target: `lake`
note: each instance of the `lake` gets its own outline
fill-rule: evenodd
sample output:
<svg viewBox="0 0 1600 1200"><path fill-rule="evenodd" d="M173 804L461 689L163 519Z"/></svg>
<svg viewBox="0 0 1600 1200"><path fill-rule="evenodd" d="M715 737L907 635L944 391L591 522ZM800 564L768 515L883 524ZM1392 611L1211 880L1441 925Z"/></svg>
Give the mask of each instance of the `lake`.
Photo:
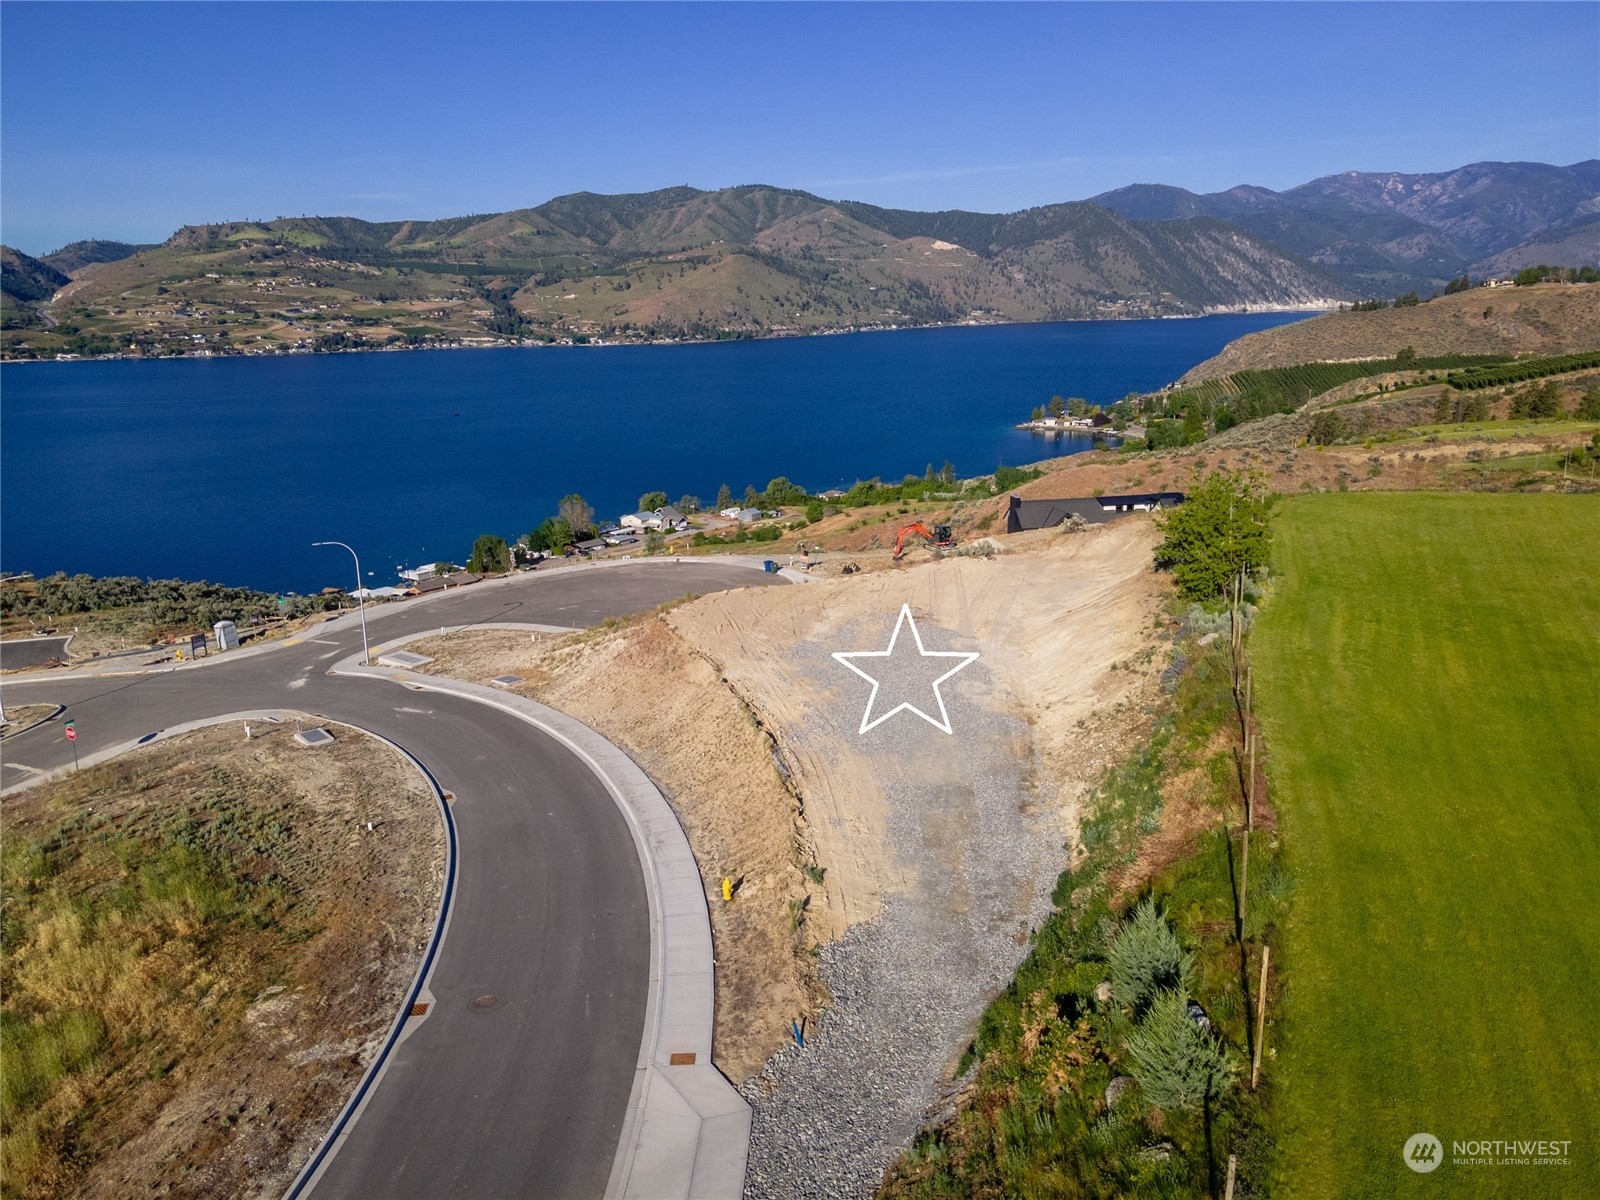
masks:
<svg viewBox="0 0 1600 1200"><path fill-rule="evenodd" d="M606 519L630 510L647 490L712 499L723 482L737 493L782 474L814 491L877 476L892 480L952 461L964 477L1090 447L1088 438L1052 441L1011 427L1056 393L1101 403L1164 385L1243 334L1304 316L1276 312L1179 320L1086 322L933 329L713 344L531 348L217 359L8 364L0 372L0 560L4 569L199 578L284 592L354 584L344 551L311 548L315 540L336 539L354 544L373 585L392 584L397 567L467 556L474 536L488 531L513 539L553 513L562 494L580 491Z"/></svg>

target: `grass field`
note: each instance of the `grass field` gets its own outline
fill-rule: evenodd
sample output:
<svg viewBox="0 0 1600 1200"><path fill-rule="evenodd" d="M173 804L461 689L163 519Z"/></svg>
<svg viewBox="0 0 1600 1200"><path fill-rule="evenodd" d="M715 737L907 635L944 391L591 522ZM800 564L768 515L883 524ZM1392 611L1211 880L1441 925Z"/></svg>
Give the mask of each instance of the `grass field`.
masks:
<svg viewBox="0 0 1600 1200"><path fill-rule="evenodd" d="M1297 890L1285 945L1289 996L1281 1015L1273 1083L1281 1098L1278 1167L1284 1194L1300 1197L1600 1196L1600 699L1600 496L1333 494L1287 501L1278 522L1276 589L1253 636L1258 706L1271 750L1273 793ZM1452 1160L1452 1142L1482 1139L1570 1140L1569 1165L1460 1165ZM1415 1174L1402 1162L1401 1145L1416 1132L1431 1132L1443 1142L1444 1164L1432 1174Z"/></svg>

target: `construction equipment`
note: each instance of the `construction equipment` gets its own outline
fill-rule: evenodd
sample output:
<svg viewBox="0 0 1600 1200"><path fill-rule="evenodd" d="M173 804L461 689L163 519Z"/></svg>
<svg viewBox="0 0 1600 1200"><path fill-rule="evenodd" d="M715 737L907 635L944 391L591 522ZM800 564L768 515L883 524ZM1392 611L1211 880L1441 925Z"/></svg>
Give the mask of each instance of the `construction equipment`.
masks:
<svg viewBox="0 0 1600 1200"><path fill-rule="evenodd" d="M899 531L892 559L897 561L903 557L906 541L911 535L921 536L932 548L948 548L955 544L949 524L935 524L931 530L919 521L910 525L902 527Z"/></svg>

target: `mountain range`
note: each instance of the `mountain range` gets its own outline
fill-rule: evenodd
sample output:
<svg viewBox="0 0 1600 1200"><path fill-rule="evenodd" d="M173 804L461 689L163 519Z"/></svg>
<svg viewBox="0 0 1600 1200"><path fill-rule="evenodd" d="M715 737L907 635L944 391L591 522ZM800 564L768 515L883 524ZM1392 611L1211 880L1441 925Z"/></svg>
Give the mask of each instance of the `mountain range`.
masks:
<svg viewBox="0 0 1600 1200"><path fill-rule="evenodd" d="M1161 185L1133 185L1095 196L1093 201L1138 221L1169 221L1204 216L1220 220L1315 263L1364 294L1391 295L1405 289L1429 290L1458 275L1500 275L1533 265L1594 265L1600 261L1600 160L1589 160L1565 167L1533 163L1478 163L1441 173L1419 174L1350 172L1324 177L1281 193L1246 185L1207 195Z"/></svg>
<svg viewBox="0 0 1600 1200"><path fill-rule="evenodd" d="M572 194L526 210L423 221L371 222L349 217L305 217L186 226L159 246L83 240L36 259L7 249L3 261L5 351L141 352L272 350L488 338L737 336L956 321L1017 321L1176 315L1244 309L1330 306L1342 300L1434 289L1463 272L1506 271L1536 261L1573 265L1600 261L1600 159L1567 166L1485 162L1441 174L1345 173L1279 192L1247 185L1208 195L1160 185L1134 185L1095 197L1007 214L894 210L758 184L710 191L681 187L634 195Z"/></svg>

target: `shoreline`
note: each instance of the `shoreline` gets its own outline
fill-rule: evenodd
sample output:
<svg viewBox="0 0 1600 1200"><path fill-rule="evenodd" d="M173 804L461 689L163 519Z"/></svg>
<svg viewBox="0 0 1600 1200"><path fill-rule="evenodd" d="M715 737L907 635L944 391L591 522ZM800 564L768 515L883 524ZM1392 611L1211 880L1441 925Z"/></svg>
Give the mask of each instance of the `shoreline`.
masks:
<svg viewBox="0 0 1600 1200"><path fill-rule="evenodd" d="M119 354L42 357L0 356L0 365L23 363L150 362L329 356L352 354L528 349L573 349L707 345L933 330L1049 325L1122 324L1142 321L1201 320L1215 317L1297 313L1315 316L1331 310L1327 306L1273 305L1248 305L1197 312L1141 316L1086 317L1036 321L991 320L934 322L921 324L853 326L802 331L739 332L730 337L688 337L669 339L593 339L575 343L570 336L551 340L477 340L418 345L384 345L358 346L322 351L299 347L260 351L165 355Z"/></svg>

